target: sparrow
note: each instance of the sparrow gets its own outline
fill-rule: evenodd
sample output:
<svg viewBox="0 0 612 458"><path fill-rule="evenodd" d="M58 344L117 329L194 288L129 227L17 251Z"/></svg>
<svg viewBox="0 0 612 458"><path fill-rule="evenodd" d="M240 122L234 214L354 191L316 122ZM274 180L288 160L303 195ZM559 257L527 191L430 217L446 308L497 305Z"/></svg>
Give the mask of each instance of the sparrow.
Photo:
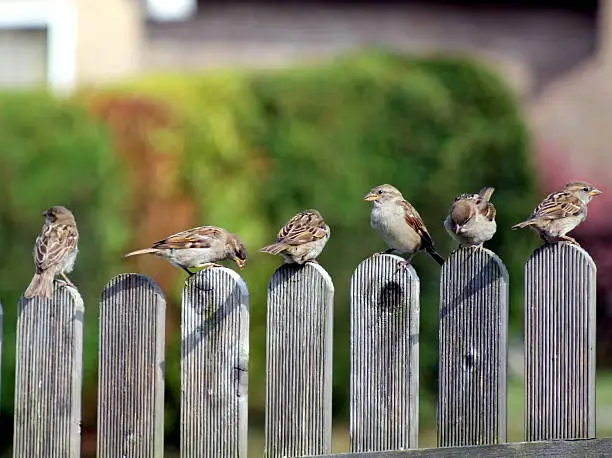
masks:
<svg viewBox="0 0 612 458"><path fill-rule="evenodd" d="M290 219L278 232L276 242L270 245L263 247L258 251L275 255L281 255L284 259L286 263L294 263L300 265L310 262L317 263L316 258L319 256L330 237L330 229L319 212L313 209L309 209L300 212Z"/></svg>
<svg viewBox="0 0 612 458"><path fill-rule="evenodd" d="M400 191L392 185L385 184L372 188L368 194L364 196L364 200L373 202L370 220L371 227L379 233L390 249L378 254L397 252L401 254L406 253L411 257L407 260L401 263L404 267L408 265L412 257L416 252L424 250L442 266L444 259L436 252L432 239L420 215L410 203L406 201Z"/></svg>
<svg viewBox="0 0 612 458"><path fill-rule="evenodd" d="M580 246L576 240L566 234L576 228L587 217L587 205L593 197L602 194L602 191L587 183L578 181L566 183L561 191L549 194L534 210L528 219L513 226L512 229L530 227L537 232L546 244L564 241Z"/></svg>
<svg viewBox="0 0 612 458"><path fill-rule="evenodd" d="M42 214L45 218L45 222L40 233L37 238L34 246L33 255L36 271L23 296L28 299L36 296L47 299L51 298L53 294L55 277L60 274L68 286L75 287L65 274L72 272L78 252L78 240L79 236L75 219L71 211L62 206L52 206Z"/></svg>
<svg viewBox="0 0 612 458"><path fill-rule="evenodd" d="M497 228L495 218L496 214L496 210L490 199L495 189L492 187L485 187L477 194L463 194L455 198L448 215L444 222L444 226L448 233L462 246L469 246L482 247L484 243L492 238L495 233Z"/></svg>
<svg viewBox="0 0 612 458"><path fill-rule="evenodd" d="M198 268L221 267L216 261L233 260L242 271L247 261L247 252L244 244L238 236L222 228L214 226L201 226L183 231L169 236L155 243L151 247L127 253L124 257L145 254L153 254L166 259L172 264L188 273L189 277L195 274L190 268Z"/></svg>

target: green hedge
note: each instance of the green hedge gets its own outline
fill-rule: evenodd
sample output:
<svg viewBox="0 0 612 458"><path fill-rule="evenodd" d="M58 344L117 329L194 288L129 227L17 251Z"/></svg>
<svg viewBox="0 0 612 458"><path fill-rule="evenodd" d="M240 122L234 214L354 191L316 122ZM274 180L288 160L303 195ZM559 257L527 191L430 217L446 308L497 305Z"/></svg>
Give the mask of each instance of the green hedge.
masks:
<svg viewBox="0 0 612 458"><path fill-rule="evenodd" d="M80 230L79 255L76 266L71 278L79 288L86 302L86 322L91 332L85 334L85 353L84 370L90 390L96 369L97 335L95 331L96 308L100 293L100 286L122 270L120 253L127 239L128 229L125 223L123 200L129 193L111 143L107 129L89 116L82 106L61 101L42 93L0 93L0 299L4 307L4 351L2 365L2 414L11 416L13 401L16 320L18 300L28 284L34 272L32 253L35 240L44 222L42 211L53 205L64 205L73 210Z"/></svg>
<svg viewBox="0 0 612 458"><path fill-rule="evenodd" d="M332 237L319 261L333 277L336 288L334 336L334 413L345 417L348 410L349 362L348 282L356 264L385 245L369 227L370 205L361 198L372 186L387 182L396 185L419 210L443 256L454 247L441 225L452 199L461 192L477 192L484 184L497 187L493 199L498 209L498 234L489 246L498 252L507 264L512 278L521 278L523 265L533 244L525 233L510 232L509 227L525 215L534 201L534 173L530 163L529 137L516 100L497 75L474 61L444 58L416 59L378 52L348 56L325 65L269 71L150 76L79 98L90 107L105 101L121 110L121 98L148 100L166 108L172 119L163 129L153 129L145 135L151 148L176 157L182 165L176 183L198 209L193 224L218 224L242 235L249 249L250 261L244 275L251 292L251 336L250 391L251 419L259 419L264 408L266 285L280 259L256 252L258 248L272 241L280 225L299 210L312 207L320 210L332 228ZM119 212L107 221L121 188L109 139L125 158L132 154L130 136L143 134L139 129L117 129L109 137L96 123L79 114L71 124L48 122L54 112L80 113L77 109L50 101L31 110L15 102L0 126L0 148L3 164L39 164L36 178L7 178L13 187L25 187L29 198L10 192L1 202L3 241L15 239L15 254L27 259L40 221L36 218L55 188L54 200L74 206L82 231L83 256L78 260L75 279L94 292L101 287L115 268L117 247L134 228L118 223ZM422 387L433 393L436 388L439 266L425 255L415 257L414 265L421 278L421 349ZM178 431L179 336L177 328L169 337L167 375L168 429L173 437ZM27 262L0 283L4 303L14 304L32 269ZM176 322L182 273L174 271L176 286L170 298L169 316ZM58 171L51 172L59 157L74 176L68 185ZM513 287L511 301L512 316L518 317L521 291ZM7 135L22 153L5 157ZM30 138L36 138L41 155L28 154ZM0 97L0 113L9 110L11 96ZM28 219L6 226L3 220L20 217ZM90 202L84 189L95 195L95 206ZM103 250L102 261L91 261ZM124 167L135 167L129 160L123 160ZM100 183L102 176L116 184ZM14 327L14 314L6 326Z"/></svg>

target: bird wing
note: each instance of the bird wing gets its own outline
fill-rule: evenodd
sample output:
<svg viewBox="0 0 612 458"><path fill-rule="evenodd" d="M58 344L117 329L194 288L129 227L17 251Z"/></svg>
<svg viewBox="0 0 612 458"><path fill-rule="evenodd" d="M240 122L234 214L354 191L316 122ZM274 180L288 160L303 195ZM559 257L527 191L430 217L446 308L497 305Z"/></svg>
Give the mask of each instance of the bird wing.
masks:
<svg viewBox="0 0 612 458"><path fill-rule="evenodd" d="M53 266L59 265L68 254L77 247L78 233L75 227L71 225L60 224L58 225L50 225L46 226L37 238L35 246L34 257L35 265L38 272L42 272Z"/></svg>
<svg viewBox="0 0 612 458"><path fill-rule="evenodd" d="M417 211L408 201L402 200L401 203L405 210L405 219L408 225L420 236L422 241L422 245L426 247L428 246L433 247L433 241L421 217Z"/></svg>
<svg viewBox="0 0 612 458"><path fill-rule="evenodd" d="M559 219L578 215L584 212L584 203L577 197L568 192L560 191L549 195L538 205L531 215L530 219L538 218L545 219Z"/></svg>
<svg viewBox="0 0 612 458"><path fill-rule="evenodd" d="M164 239L157 242L153 245L153 248L162 249L174 249L197 248L207 248L211 247L212 243L222 235L223 231L222 229L214 226L204 226L186 230L169 236Z"/></svg>
<svg viewBox="0 0 612 458"><path fill-rule="evenodd" d="M327 236L329 232L329 228L322 218L312 213L307 213L301 212L296 215L284 226L280 230L277 236L277 243L282 243L288 245L298 245L319 240Z"/></svg>

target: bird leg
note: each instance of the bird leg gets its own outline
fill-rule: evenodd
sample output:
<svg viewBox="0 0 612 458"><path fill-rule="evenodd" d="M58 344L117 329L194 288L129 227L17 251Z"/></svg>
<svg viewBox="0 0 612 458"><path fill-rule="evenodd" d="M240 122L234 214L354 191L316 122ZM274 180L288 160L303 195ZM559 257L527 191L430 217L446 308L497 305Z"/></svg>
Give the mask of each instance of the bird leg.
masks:
<svg viewBox="0 0 612 458"><path fill-rule="evenodd" d="M305 264L311 263L312 264L317 264L318 266L319 262L315 259L311 259L313 260L309 260L304 263Z"/></svg>
<svg viewBox="0 0 612 458"><path fill-rule="evenodd" d="M559 242L560 241L565 241L569 243L577 246L580 247L580 244L573 238L569 236L565 235L562 235L558 237Z"/></svg>
<svg viewBox="0 0 612 458"><path fill-rule="evenodd" d="M224 267L224 266L219 264L213 263L208 263L203 266L203 270L216 267Z"/></svg>
<svg viewBox="0 0 612 458"><path fill-rule="evenodd" d="M395 250L390 248L379 252L375 252L374 255L375 256L379 256L385 254L392 254L396 251Z"/></svg>
<svg viewBox="0 0 612 458"><path fill-rule="evenodd" d="M190 277L196 274L187 268L188 267L181 266L181 267L189 276Z"/></svg>
<svg viewBox="0 0 612 458"><path fill-rule="evenodd" d="M66 283L66 285L70 286L74 288L76 288L76 287L69 279L64 272L61 272L60 274Z"/></svg>

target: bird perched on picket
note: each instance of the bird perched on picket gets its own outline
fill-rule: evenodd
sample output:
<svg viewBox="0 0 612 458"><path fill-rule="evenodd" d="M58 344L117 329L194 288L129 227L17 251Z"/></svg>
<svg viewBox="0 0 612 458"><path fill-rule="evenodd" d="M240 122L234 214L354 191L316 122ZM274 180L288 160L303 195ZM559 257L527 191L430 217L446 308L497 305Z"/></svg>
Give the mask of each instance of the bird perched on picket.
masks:
<svg viewBox="0 0 612 458"><path fill-rule="evenodd" d="M444 226L453 239L459 242L460 246L467 246L482 247L484 243L492 238L496 231L497 227L495 219L496 214L496 210L490 199L495 190L493 187L485 187L477 194L463 194L455 198L448 215L444 222Z"/></svg>
<svg viewBox="0 0 612 458"><path fill-rule="evenodd" d="M282 256L286 263L293 263L302 265L308 262L316 262L316 258L321 254L330 236L330 229L319 212L313 209L309 209L300 212L290 219L278 232L276 242L270 245L264 247L259 250L261 252Z"/></svg>
<svg viewBox="0 0 612 458"><path fill-rule="evenodd" d="M227 260L233 260L241 270L247 263L247 253L245 245L238 236L222 228L214 226L201 226L183 231L169 236L164 239L154 243L152 247L134 251L125 255L125 257L144 254L153 254L166 259L173 265L182 269L191 276L196 273L189 269L196 268L223 267L216 262Z"/></svg>
<svg viewBox="0 0 612 458"><path fill-rule="evenodd" d="M579 181L574 181L566 184L561 191L551 193L536 207L528 219L513 226L512 229L529 227L536 231L547 244L564 241L580 246L574 238L565 235L576 228L587 217L587 206L593 197L602 194L600 190L587 183Z"/></svg>
<svg viewBox="0 0 612 458"><path fill-rule="evenodd" d="M414 207L406 200L398 189L388 183L375 187L365 196L364 200L373 202L370 220L372 228L376 230L390 248L382 253L391 253L408 254L410 258L402 263L404 267L408 265L413 255L419 251L424 250L442 266L444 259L436 252L433 241L421 217Z"/></svg>
<svg viewBox="0 0 612 458"><path fill-rule="evenodd" d="M53 296L55 276L59 275L64 279L67 285L75 287L73 283L69 280L66 274L72 272L78 252L78 241L79 235L75 219L71 211L62 206L53 206L42 213L46 220L36 240L33 254L36 271L29 285L24 294L25 298L39 297L49 299Z"/></svg>

